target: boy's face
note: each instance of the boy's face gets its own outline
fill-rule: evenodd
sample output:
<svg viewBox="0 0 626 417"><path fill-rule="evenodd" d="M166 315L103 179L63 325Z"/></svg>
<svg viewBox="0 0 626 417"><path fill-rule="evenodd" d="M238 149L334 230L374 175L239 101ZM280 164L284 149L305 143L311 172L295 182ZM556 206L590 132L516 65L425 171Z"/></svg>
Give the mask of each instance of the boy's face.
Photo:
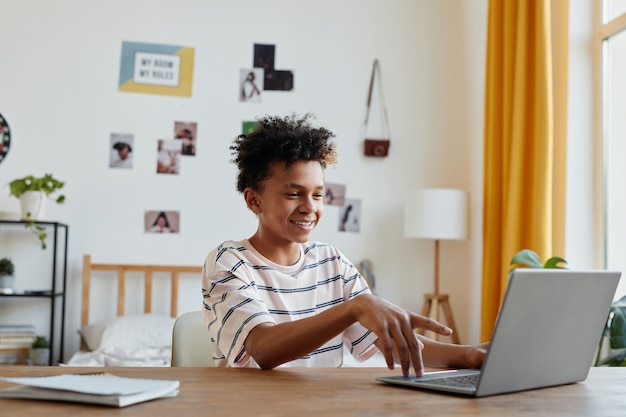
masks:
<svg viewBox="0 0 626 417"><path fill-rule="evenodd" d="M264 243L279 246L296 242L301 243L307 242L310 234L315 228L323 213L324 182L322 166L316 161L298 161L285 171L285 162L276 162L270 166L270 177L263 181L260 191L247 189L246 200L250 208L257 214L259 222L259 235L264 239Z"/></svg>

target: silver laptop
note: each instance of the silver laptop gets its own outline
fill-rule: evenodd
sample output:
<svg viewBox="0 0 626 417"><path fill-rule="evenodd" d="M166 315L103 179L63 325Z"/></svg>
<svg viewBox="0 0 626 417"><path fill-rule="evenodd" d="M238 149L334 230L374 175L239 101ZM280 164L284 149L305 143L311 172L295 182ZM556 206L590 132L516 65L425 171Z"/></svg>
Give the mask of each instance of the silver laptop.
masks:
<svg viewBox="0 0 626 417"><path fill-rule="evenodd" d="M423 377L384 376L375 379L386 383L418 388L448 392L480 397L560 385L582 381L586 378L593 361L620 277L621 272L603 271L577 271L562 269L543 269L519 268L510 272L508 285L492 335L489 349L481 370L466 369L427 373Z"/></svg>

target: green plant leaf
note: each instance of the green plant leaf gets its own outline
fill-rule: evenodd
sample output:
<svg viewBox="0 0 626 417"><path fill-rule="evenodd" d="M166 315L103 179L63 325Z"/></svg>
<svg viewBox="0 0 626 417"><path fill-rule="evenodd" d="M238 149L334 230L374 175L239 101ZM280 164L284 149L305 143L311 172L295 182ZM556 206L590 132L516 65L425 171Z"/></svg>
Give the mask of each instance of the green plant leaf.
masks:
<svg viewBox="0 0 626 417"><path fill-rule="evenodd" d="M29 229L32 233L36 235L40 242L41 248L46 250L47 246L45 241L47 237L46 229L42 226L36 225L34 221L30 220L25 224L25 228ZM30 215L27 216L30 217Z"/></svg>
<svg viewBox="0 0 626 417"><path fill-rule="evenodd" d="M562 258L558 257L552 257L546 261L543 267L546 268L565 269L563 266L559 266L560 263L567 264L566 260Z"/></svg>
<svg viewBox="0 0 626 417"><path fill-rule="evenodd" d="M612 349L619 349L626 348L626 305L624 297L612 305L612 316L610 319L610 345Z"/></svg>
<svg viewBox="0 0 626 417"><path fill-rule="evenodd" d="M611 306L611 309L619 309L625 311L626 311L626 296L624 296L618 300L613 302Z"/></svg>
<svg viewBox="0 0 626 417"><path fill-rule="evenodd" d="M3 257L5 258L0 259L0 276L5 275L12 276L14 273L14 265L11 259L7 257Z"/></svg>
<svg viewBox="0 0 626 417"><path fill-rule="evenodd" d="M624 366L624 362L626 361L626 349L623 349L602 360L599 364L600 365L617 366Z"/></svg>
<svg viewBox="0 0 626 417"><path fill-rule="evenodd" d="M56 179L50 174L46 174L42 177L34 177L32 174L25 177L16 179L9 183L10 192L9 196L14 196L20 198L23 193L29 191L40 191L44 192L46 196L50 196L53 193L58 191L64 187L65 183ZM62 194L55 201L58 203L62 203L65 198Z"/></svg>
<svg viewBox="0 0 626 417"><path fill-rule="evenodd" d="M606 365L611 366L626 366L626 295L620 299L612 303L610 312L604 327L603 334L597 351L596 362L596 366ZM600 355L604 340L608 340L611 351L608 357L600 359Z"/></svg>
<svg viewBox="0 0 626 417"><path fill-rule="evenodd" d="M49 348L50 346L48 339L44 336L36 336L35 340L32 343L32 347L35 348Z"/></svg>
<svg viewBox="0 0 626 417"><path fill-rule="evenodd" d="M528 249L523 249L515 254L511 260L510 265L518 264L525 265L531 268L542 268L543 266L541 262L540 257L534 252Z"/></svg>
<svg viewBox="0 0 626 417"><path fill-rule="evenodd" d="M606 320L605 326L602 333L602 337L605 337L610 338L610 327L609 325L610 315L608 320L607 318L607 322Z"/></svg>

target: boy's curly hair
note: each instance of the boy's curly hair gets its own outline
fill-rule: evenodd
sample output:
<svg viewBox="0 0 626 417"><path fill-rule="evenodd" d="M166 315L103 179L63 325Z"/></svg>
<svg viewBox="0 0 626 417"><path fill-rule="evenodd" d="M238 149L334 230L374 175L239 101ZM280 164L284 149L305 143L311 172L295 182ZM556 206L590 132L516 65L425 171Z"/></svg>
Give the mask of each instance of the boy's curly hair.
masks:
<svg viewBox="0 0 626 417"><path fill-rule="evenodd" d="M314 117L309 113L300 118L294 114L285 117L273 116L266 116L258 120L252 133L238 135L230 149L233 156L232 162L237 164L239 171L237 186L238 191L243 192L247 187L258 189L261 182L270 176L270 165L275 162L286 162L286 168L290 167L299 160L318 161L323 168L337 163L336 144L330 139L336 136L324 127L313 127L308 120Z"/></svg>

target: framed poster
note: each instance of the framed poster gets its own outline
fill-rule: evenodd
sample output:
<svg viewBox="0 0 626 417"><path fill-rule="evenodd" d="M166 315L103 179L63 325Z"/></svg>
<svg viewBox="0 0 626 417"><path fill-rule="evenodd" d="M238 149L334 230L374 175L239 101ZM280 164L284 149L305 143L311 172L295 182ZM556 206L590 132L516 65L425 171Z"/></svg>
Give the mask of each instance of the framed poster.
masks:
<svg viewBox="0 0 626 417"><path fill-rule="evenodd" d="M194 48L190 47L132 42L123 41L122 46L120 73L118 91L191 97L194 61Z"/></svg>

